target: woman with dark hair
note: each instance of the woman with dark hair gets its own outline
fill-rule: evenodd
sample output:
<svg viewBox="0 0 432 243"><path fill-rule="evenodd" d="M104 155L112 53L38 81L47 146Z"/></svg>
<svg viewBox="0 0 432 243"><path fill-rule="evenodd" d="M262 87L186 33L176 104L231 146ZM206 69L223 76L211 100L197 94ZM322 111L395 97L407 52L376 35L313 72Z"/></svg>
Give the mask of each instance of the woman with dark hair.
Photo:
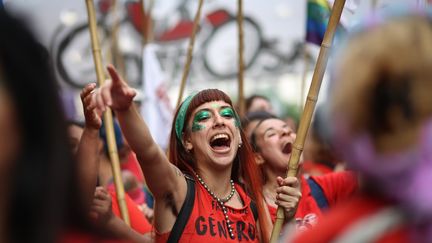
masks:
<svg viewBox="0 0 432 243"><path fill-rule="evenodd" d="M321 218L325 210L350 197L356 192L358 186L356 176L351 172L332 173L322 176L314 176L308 177L304 175L301 166L298 178L294 177L289 177L285 178L287 191L291 191L291 193L280 194L280 189L275 190L281 183L286 172L296 134L286 122L268 113L262 113L258 114L248 114L246 117L247 121L246 131L250 136L251 143L256 153L256 160L263 174L263 193L272 221L275 222L277 206L284 206L286 218L295 217L296 231L304 231L313 227ZM295 195L301 194L300 200ZM286 199L281 202L281 197Z"/></svg>
<svg viewBox="0 0 432 243"><path fill-rule="evenodd" d="M72 157L66 133L66 126L58 93L58 88L49 66L47 52L35 39L31 33L22 22L8 15L4 10L0 9L0 67L0 211L0 242L54 242L62 240L66 231L86 231L87 225L86 211L76 179L76 164Z"/></svg>
<svg viewBox="0 0 432 243"><path fill-rule="evenodd" d="M432 181L432 97L430 92L432 88L432 15L423 11L405 12L408 8L404 8L404 14L397 9L397 15L391 17L375 14L365 25L350 37L336 60L329 105L326 115L333 143L347 162L347 166L359 172L363 179L360 194L334 209L312 230L297 237L293 242L432 242L432 192L430 188Z"/></svg>
<svg viewBox="0 0 432 243"><path fill-rule="evenodd" d="M228 96L220 90L212 89L204 90L188 97L181 105L176 113L171 133L169 159L153 140L146 125L131 102L136 93L118 76L113 66L107 67L113 81L107 83L94 93L93 100L100 110L105 110L108 105L115 111L125 136L141 164L148 186L155 198L154 221L157 242L215 242L260 241L267 242L269 238L270 224L265 208L262 192L262 186L252 151L240 127L240 121Z"/></svg>

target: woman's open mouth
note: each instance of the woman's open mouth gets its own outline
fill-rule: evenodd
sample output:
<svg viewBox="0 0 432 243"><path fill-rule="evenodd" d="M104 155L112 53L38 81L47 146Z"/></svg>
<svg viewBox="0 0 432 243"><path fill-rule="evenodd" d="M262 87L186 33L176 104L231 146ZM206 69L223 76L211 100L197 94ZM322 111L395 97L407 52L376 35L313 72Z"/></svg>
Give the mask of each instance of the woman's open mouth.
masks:
<svg viewBox="0 0 432 243"><path fill-rule="evenodd" d="M221 133L213 136L210 141L210 145L214 151L224 151L229 149L231 144L231 140L228 134L222 133Z"/></svg>
<svg viewBox="0 0 432 243"><path fill-rule="evenodd" d="M284 154L291 154L292 150L292 143L289 142L283 146L282 151Z"/></svg>

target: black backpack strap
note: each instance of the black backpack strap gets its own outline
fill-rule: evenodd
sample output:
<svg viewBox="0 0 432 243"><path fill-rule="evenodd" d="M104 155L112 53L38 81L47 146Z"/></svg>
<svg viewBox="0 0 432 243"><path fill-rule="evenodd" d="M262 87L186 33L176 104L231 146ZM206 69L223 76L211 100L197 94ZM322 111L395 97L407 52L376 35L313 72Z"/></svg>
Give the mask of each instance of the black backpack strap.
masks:
<svg viewBox="0 0 432 243"><path fill-rule="evenodd" d="M251 201L250 206L250 210L252 211L255 221L259 220L258 219L258 212L256 204L254 201Z"/></svg>
<svg viewBox="0 0 432 243"><path fill-rule="evenodd" d="M195 197L195 181L187 176L185 175L186 180L187 184L187 193L184 202L178 215L174 225L167 241L169 243L174 243L178 242L181 236L188 221L194 205Z"/></svg>
<svg viewBox="0 0 432 243"><path fill-rule="evenodd" d="M321 187L316 181L311 178L309 178L308 177L307 182L311 190L311 193L318 205L321 210L326 209L330 206L329 205L324 193Z"/></svg>

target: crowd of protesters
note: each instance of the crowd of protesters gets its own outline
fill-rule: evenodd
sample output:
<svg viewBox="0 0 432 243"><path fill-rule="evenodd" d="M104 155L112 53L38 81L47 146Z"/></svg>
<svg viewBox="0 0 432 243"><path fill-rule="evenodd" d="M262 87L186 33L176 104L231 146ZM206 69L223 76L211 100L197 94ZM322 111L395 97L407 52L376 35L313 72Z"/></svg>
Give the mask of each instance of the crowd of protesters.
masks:
<svg viewBox="0 0 432 243"><path fill-rule="evenodd" d="M85 118L82 122L67 120L60 102L59 87L52 70L49 54L21 20L0 9L0 185L0 242L269 242L277 207L282 207L285 216L284 229L280 237L281 242L432 242L432 194L428 188L432 178L432 41L432 15L425 10L407 11L373 16L348 36L333 58L328 99L316 112L301 158L298 176L286 177L288 162L295 147L296 125L277 117L269 99L260 95L252 95L246 102L247 114L239 116L231 99L225 92L217 89L206 89L190 94L175 111L167 153L158 146L134 103L136 92L118 73L113 65L106 67L110 80L100 87L89 83L80 93ZM114 130L125 191L125 200L131 225L123 221L114 184L103 114L108 110L114 113Z"/></svg>

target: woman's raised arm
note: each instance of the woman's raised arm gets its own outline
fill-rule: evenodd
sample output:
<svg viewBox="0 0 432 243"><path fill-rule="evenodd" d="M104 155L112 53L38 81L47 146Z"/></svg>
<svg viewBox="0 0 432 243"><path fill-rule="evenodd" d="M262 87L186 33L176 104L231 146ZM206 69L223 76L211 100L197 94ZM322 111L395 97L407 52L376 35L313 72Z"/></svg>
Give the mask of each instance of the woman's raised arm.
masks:
<svg viewBox="0 0 432 243"><path fill-rule="evenodd" d="M94 93L93 101L101 111L105 111L108 106L112 108L116 113L123 133L130 146L136 154L142 168L149 188L153 194L156 200L164 198L170 195L176 199L182 201L186 193L186 182L181 172L173 165L168 160L165 154L159 146L154 141L147 126L132 102L137 92L127 84L118 74L114 67L111 64L108 68L111 79L104 84L101 88Z"/></svg>

